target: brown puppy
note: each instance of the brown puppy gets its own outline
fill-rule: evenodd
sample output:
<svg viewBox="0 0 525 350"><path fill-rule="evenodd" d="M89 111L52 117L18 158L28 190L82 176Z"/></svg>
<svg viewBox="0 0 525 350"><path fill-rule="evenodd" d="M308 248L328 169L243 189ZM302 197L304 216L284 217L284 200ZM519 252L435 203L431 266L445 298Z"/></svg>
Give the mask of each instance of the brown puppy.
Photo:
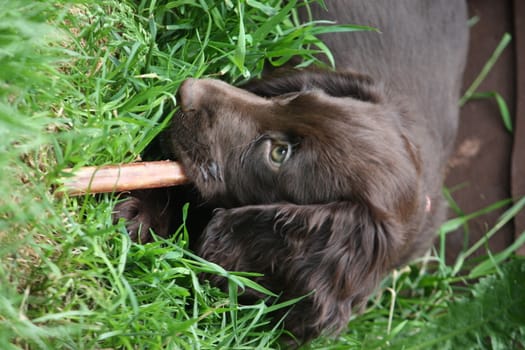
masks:
<svg viewBox="0 0 525 350"><path fill-rule="evenodd" d="M302 342L323 333L337 333L345 327L352 309L362 307L387 272L427 250L445 214L441 191L445 164L454 141L458 115L458 99L467 46L466 5L461 0L327 1L328 12L313 6L313 17L374 26L382 32L331 34L324 37L337 62L337 71L301 70L253 82L240 88L212 79L186 80L179 89L180 110L167 134L165 145L184 166L194 185L167 190L137 192L117 207L117 216L129 219L128 228L134 239L149 240L149 228L161 235L168 235L180 223L181 204L189 200L197 210L190 214L189 233L201 237L192 243L200 255L230 270L263 273L256 280L286 300L306 296L301 301L274 317L286 315L285 326ZM261 296L248 289L242 297L249 302ZM215 276L207 276L213 283L226 288L226 282Z"/></svg>

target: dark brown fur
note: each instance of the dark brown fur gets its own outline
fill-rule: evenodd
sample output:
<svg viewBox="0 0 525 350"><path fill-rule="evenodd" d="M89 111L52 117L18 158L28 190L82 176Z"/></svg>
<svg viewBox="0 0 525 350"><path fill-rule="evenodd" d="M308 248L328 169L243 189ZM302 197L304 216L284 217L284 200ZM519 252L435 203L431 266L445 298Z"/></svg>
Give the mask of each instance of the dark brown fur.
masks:
<svg viewBox="0 0 525 350"><path fill-rule="evenodd" d="M133 238L148 242L151 229L162 236L170 234L180 223L181 205L188 200L196 211L190 213L190 233L196 237L193 246L201 256L230 270L262 273L257 282L281 295L281 301L306 296L291 308L275 315L277 319L287 313L284 324L301 342L324 333L337 333L345 327L352 309L362 307L385 274L429 248L437 228L445 216L441 192L445 163L454 140L458 110L457 104L467 42L465 3L458 1L342 1L330 0L327 13L315 6L312 14L348 23L370 24L383 32L336 34L325 36L338 64L338 71L298 70L252 82L240 88L212 79L188 79L179 90L180 110L167 134L165 147L183 164L193 185L174 189L137 192L117 207L117 217L128 218L128 229ZM291 156L279 166L268 158L273 146L290 144ZM248 303L262 296L248 289L240 299ZM227 282L216 276L207 276L214 284L226 288Z"/></svg>

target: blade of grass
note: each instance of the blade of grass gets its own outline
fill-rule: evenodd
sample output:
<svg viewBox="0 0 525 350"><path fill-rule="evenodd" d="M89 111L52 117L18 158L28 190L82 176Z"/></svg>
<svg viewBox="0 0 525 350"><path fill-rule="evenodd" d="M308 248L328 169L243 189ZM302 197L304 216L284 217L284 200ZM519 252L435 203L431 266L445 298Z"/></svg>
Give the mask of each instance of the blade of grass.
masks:
<svg viewBox="0 0 525 350"><path fill-rule="evenodd" d="M485 99L492 98L496 100L505 128L510 132L513 132L512 120L506 102L500 94L496 92L474 92L470 97L470 99Z"/></svg>
<svg viewBox="0 0 525 350"><path fill-rule="evenodd" d="M494 65L497 61L501 54L511 41L512 37L509 33L505 33L502 38L500 42L491 56L484 66L479 74L474 81L466 91L463 97L459 100L459 105L462 106L469 100L489 73Z"/></svg>
<svg viewBox="0 0 525 350"><path fill-rule="evenodd" d="M492 259L488 259L482 262L474 267L469 274L468 278L477 278L482 276L487 275L493 271L496 267L504 261L508 259L511 255L525 243L525 232L524 230L515 241L501 252L494 255Z"/></svg>
<svg viewBox="0 0 525 350"><path fill-rule="evenodd" d="M232 58L233 61L239 70L245 78L249 77L249 71L245 68L246 45L246 36L244 24L244 5L242 1L237 2L237 6L239 17L239 27L237 39L237 43L234 55Z"/></svg>
<svg viewBox="0 0 525 350"><path fill-rule="evenodd" d="M525 207L525 196L518 201L501 216L498 221L493 228L490 229L484 237L470 247L464 254L464 259L471 255L479 248L484 244L495 234L506 224L519 212Z"/></svg>
<svg viewBox="0 0 525 350"><path fill-rule="evenodd" d="M252 35L253 41L256 42L260 42L280 23L287 17L288 17L290 13L296 6L297 0L291 0L276 14L272 16L269 20L258 28Z"/></svg>
<svg viewBox="0 0 525 350"><path fill-rule="evenodd" d="M440 228L440 234L447 234L453 232L470 220L471 220L480 216L488 213L512 203L512 199L504 199L490 205L475 212L446 221Z"/></svg>

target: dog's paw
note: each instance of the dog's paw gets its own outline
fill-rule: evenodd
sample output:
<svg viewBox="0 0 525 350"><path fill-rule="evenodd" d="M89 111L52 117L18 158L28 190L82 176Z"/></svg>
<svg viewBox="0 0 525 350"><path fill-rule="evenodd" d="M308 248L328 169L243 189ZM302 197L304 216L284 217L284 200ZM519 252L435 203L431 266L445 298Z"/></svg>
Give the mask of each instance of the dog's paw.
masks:
<svg viewBox="0 0 525 350"><path fill-rule="evenodd" d="M147 207L147 203L139 197L129 196L115 206L113 214L113 220L115 224L122 219L124 219L126 228L131 240L142 243L150 242L153 238L150 230L154 230L151 210Z"/></svg>

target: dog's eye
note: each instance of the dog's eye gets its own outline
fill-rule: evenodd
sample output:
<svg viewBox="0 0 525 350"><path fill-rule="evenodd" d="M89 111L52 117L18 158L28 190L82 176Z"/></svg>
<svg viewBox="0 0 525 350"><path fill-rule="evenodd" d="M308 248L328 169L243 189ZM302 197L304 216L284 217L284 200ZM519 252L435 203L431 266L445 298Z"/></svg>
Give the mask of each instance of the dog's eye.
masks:
<svg viewBox="0 0 525 350"><path fill-rule="evenodd" d="M269 157L273 165L278 166L282 165L291 156L292 150L291 144L286 142L275 142L277 143L273 143L270 152Z"/></svg>

